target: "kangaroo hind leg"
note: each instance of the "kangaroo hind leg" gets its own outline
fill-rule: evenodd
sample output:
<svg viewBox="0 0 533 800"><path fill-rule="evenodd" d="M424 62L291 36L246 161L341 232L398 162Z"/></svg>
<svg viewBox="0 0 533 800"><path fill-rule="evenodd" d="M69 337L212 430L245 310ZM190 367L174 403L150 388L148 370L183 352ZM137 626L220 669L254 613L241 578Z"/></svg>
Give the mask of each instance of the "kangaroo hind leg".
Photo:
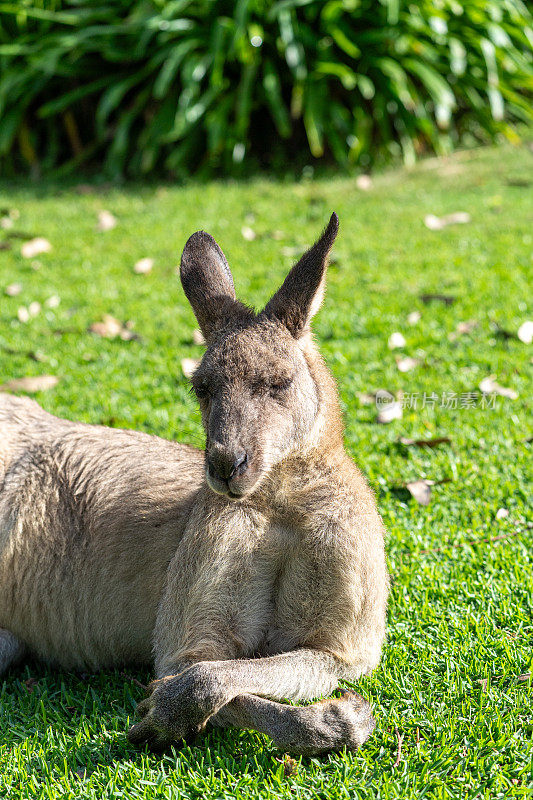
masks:
<svg viewBox="0 0 533 800"><path fill-rule="evenodd" d="M24 646L16 636L8 631L0 628L0 676L12 665L22 658L25 650Z"/></svg>

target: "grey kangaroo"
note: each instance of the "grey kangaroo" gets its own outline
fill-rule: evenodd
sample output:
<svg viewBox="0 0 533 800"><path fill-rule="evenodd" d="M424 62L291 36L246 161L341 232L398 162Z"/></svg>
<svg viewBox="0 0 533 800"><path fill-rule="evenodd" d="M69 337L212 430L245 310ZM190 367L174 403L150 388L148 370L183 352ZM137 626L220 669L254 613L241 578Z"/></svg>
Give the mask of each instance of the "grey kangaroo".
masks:
<svg viewBox="0 0 533 800"><path fill-rule="evenodd" d="M99 669L130 662L155 665L156 678L138 709L139 720L129 731L130 741L160 749L197 733L209 724L259 730L288 752L314 754L361 746L375 727L369 704L353 691L309 705L290 705L282 700L303 701L331 694L341 680L354 681L377 666L384 640L388 581L384 552L384 528L369 486L343 449L341 417L335 383L315 347L309 325L323 294L328 255L339 228L335 213L322 235L297 263L262 311L256 313L237 300L231 273L221 249L209 234L197 231L186 243L181 260L181 281L208 345L192 380L206 433L205 451L140 433L72 422L53 417L29 399L0 394L0 675L26 653L60 667Z"/></svg>

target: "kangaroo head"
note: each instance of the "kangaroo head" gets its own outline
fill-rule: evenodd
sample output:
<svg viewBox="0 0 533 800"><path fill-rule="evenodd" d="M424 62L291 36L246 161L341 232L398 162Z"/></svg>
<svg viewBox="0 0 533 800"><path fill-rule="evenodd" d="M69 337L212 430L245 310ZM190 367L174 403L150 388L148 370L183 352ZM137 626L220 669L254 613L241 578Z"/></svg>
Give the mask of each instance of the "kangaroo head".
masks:
<svg viewBox="0 0 533 800"><path fill-rule="evenodd" d="M320 409L320 387L311 371L310 356L312 349L309 324L322 299L328 255L338 231L338 217L333 214L323 234L290 271L283 284L260 313L256 313L237 300L231 273L223 253L213 238L203 231L193 234L186 243L181 260L181 282L207 342L206 352L192 379L192 385L200 405L206 436L206 478L211 489L236 500L252 491L278 462L304 448Z"/></svg>

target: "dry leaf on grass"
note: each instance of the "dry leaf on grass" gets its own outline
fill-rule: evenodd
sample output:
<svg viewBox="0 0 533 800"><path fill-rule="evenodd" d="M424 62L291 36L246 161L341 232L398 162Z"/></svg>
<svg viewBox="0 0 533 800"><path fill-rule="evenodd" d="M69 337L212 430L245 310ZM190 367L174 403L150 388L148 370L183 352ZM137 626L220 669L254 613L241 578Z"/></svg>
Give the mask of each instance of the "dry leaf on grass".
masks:
<svg viewBox="0 0 533 800"><path fill-rule="evenodd" d="M476 320L469 320L467 321L459 322L456 327L455 331L449 334L449 338L452 342L459 337L459 336L469 334L477 327L478 323Z"/></svg>
<svg viewBox="0 0 533 800"><path fill-rule="evenodd" d="M101 210L98 214L97 230L101 232L107 231L113 229L117 224L117 220L112 213L107 210Z"/></svg>
<svg viewBox="0 0 533 800"><path fill-rule="evenodd" d="M367 174L362 174L357 177L355 182L357 188L363 191L367 191L371 189L373 185L371 177Z"/></svg>
<svg viewBox="0 0 533 800"><path fill-rule="evenodd" d="M181 360L181 365L183 373L186 378L190 379L196 370L200 363L198 359L185 358Z"/></svg>
<svg viewBox="0 0 533 800"><path fill-rule="evenodd" d="M192 340L195 345L197 345L204 346L206 343L205 339L202 333L199 329L194 329L192 333Z"/></svg>
<svg viewBox="0 0 533 800"><path fill-rule="evenodd" d="M19 283L14 283L7 285L4 291L7 296L14 297L19 295L22 291L22 285Z"/></svg>
<svg viewBox="0 0 533 800"><path fill-rule="evenodd" d="M90 332L102 337L112 339L119 337L125 341L138 340L139 336L131 330L133 323L130 321L124 324L117 319L110 315L105 314L101 321L94 322L89 328Z"/></svg>
<svg viewBox="0 0 533 800"><path fill-rule="evenodd" d="M285 777L290 777L297 774L298 768L298 762L290 756L286 755L283 760L283 771Z"/></svg>
<svg viewBox="0 0 533 800"><path fill-rule="evenodd" d="M525 321L519 328L517 334L519 340L526 344L532 343L533 339L533 321Z"/></svg>
<svg viewBox="0 0 533 800"><path fill-rule="evenodd" d="M357 396L362 405L373 405L376 399L376 395L372 393L358 392Z"/></svg>
<svg viewBox="0 0 533 800"><path fill-rule="evenodd" d="M33 258L38 255L50 252L52 249L51 243L46 239L42 237L37 237L31 239L23 244L21 248L21 253L24 258Z"/></svg>
<svg viewBox="0 0 533 800"><path fill-rule="evenodd" d="M443 478L439 480L421 479L408 482L402 486L396 487L394 488L407 490L412 497L421 505L427 506L430 502L432 494L432 487L438 485L450 482L451 478Z"/></svg>
<svg viewBox="0 0 533 800"><path fill-rule="evenodd" d="M248 241L252 241L256 239L256 235L257 236L255 232L251 227L247 226L243 226L241 229L241 232L244 239Z"/></svg>
<svg viewBox="0 0 533 800"><path fill-rule="evenodd" d="M283 231L279 230L275 230L270 233L270 237L274 240L276 241L280 241L284 239L285 235Z"/></svg>
<svg viewBox="0 0 533 800"><path fill-rule="evenodd" d="M452 305L456 300L456 296L447 295L436 293L426 293L420 295L420 298L424 304L428 304L434 301L442 302L446 305Z"/></svg>
<svg viewBox="0 0 533 800"><path fill-rule="evenodd" d="M134 273L139 274L147 274L151 272L155 260L149 257L144 257L146 258L142 258L135 263L133 269Z"/></svg>
<svg viewBox="0 0 533 800"><path fill-rule="evenodd" d="M396 360L397 366L400 372L406 372L410 371L420 364L419 360L415 359L411 357L407 356L408 357L397 357Z"/></svg>
<svg viewBox="0 0 533 800"><path fill-rule="evenodd" d="M426 447L433 448L443 444L451 444L451 439L445 436L443 437L438 437L427 439L414 439L406 437L400 437L399 442L406 447L412 446L422 448Z"/></svg>
<svg viewBox="0 0 533 800"><path fill-rule="evenodd" d="M403 335L399 332L395 332L391 334L388 340L388 347L391 349L396 349L405 347L406 341Z"/></svg>
<svg viewBox="0 0 533 800"><path fill-rule="evenodd" d="M429 505L431 498L431 487L427 480L420 479L415 481L409 482L405 485L405 487L416 501L421 505L425 506Z"/></svg>
<svg viewBox="0 0 533 800"><path fill-rule="evenodd" d="M469 213L465 212L457 212L439 217L432 214L425 215L424 223L427 228L434 231L441 230L449 225L458 224L465 224L471 222L471 217Z"/></svg>
<svg viewBox="0 0 533 800"><path fill-rule="evenodd" d="M25 323L39 314L41 310L41 305L37 301L33 301L27 308L24 306L19 307L17 311L17 316L20 322Z"/></svg>
<svg viewBox="0 0 533 800"><path fill-rule="evenodd" d="M48 390L56 386L59 381L58 376L44 375L39 376L32 376L15 379L9 381L0 386L0 391L10 392L23 391L31 393Z"/></svg>
<svg viewBox="0 0 533 800"><path fill-rule="evenodd" d="M492 375L482 380L478 386L483 394L494 394L512 399L518 399L518 393L514 390L500 385L495 381L496 376Z"/></svg>

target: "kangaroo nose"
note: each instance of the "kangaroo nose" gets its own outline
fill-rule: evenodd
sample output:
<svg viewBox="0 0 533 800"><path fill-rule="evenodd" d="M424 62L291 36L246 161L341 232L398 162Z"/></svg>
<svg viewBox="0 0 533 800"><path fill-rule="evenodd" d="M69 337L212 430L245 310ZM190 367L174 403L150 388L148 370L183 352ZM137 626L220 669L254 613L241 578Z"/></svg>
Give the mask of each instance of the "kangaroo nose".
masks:
<svg viewBox="0 0 533 800"><path fill-rule="evenodd" d="M210 454L208 461L209 470L212 476L223 481L228 481L243 474L248 469L248 454L244 451L240 451L236 454L217 448L214 452Z"/></svg>

